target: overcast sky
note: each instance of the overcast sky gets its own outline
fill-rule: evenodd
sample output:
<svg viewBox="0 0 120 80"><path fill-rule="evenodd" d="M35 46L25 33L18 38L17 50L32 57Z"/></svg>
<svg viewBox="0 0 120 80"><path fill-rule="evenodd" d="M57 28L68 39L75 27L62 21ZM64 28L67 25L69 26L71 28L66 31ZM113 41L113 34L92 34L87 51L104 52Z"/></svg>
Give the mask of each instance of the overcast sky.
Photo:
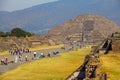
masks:
<svg viewBox="0 0 120 80"><path fill-rule="evenodd" d="M7 11L11 12L12 11L19 10L27 8L40 4L51 2L57 1L59 0L0 0L0 11Z"/></svg>

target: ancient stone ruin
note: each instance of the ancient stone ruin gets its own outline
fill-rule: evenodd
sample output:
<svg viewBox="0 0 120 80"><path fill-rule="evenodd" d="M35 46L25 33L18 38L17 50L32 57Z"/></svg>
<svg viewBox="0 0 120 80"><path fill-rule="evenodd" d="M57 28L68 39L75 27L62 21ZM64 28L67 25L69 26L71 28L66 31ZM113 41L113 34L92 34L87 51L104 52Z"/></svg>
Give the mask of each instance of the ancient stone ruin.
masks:
<svg viewBox="0 0 120 80"><path fill-rule="evenodd" d="M90 14L85 14L87 15L83 15L77 16L77 17L65 22L60 26L54 27L50 30L47 36L53 40L57 43L68 42L83 42L83 40L86 44L97 43L98 43L108 37L108 35L110 35L115 32L120 30L118 26L113 22L102 16L98 15Z"/></svg>

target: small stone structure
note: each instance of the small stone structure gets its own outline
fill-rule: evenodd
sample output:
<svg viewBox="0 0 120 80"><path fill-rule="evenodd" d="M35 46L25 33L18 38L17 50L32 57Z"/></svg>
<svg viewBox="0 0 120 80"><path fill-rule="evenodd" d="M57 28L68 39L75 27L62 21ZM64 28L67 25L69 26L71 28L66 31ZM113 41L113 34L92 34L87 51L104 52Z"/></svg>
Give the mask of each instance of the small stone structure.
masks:
<svg viewBox="0 0 120 80"><path fill-rule="evenodd" d="M30 47L28 48L42 45L56 45L53 40L51 40L47 38L44 36L34 36L30 37L0 37L0 51L2 51L6 50L10 48L25 48L28 47L26 48Z"/></svg>
<svg viewBox="0 0 120 80"><path fill-rule="evenodd" d="M112 51L115 52L120 52L120 44L119 46L120 42L120 33L114 33L112 36Z"/></svg>

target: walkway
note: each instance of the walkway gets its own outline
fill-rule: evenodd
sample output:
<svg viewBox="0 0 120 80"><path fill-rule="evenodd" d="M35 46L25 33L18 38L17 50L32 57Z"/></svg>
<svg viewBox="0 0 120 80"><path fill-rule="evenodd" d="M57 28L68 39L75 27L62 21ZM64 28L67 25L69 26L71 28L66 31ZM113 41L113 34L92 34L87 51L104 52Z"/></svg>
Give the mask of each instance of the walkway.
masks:
<svg viewBox="0 0 120 80"><path fill-rule="evenodd" d="M33 52L35 51L30 52L32 53L24 53L22 56L22 61L17 60L19 61L16 63L10 63L7 65L0 65L0 74L1 74L8 71L12 70L18 67L19 65L28 63L32 61L36 61L31 59L33 58ZM62 49L56 48L57 49L53 49L39 50L34 52L40 53L44 53L46 56L48 53L49 52L53 53L55 51L59 51L61 53L62 52L66 52ZM5 54L7 55L2 55L1 54L0 59L5 59L5 57L8 57L9 61L14 61L14 57L16 57L10 54ZM31 61L26 62L28 61L25 61L25 56L28 56L28 59ZM53 54L50 55L55 56ZM40 59L42 59L41 57Z"/></svg>

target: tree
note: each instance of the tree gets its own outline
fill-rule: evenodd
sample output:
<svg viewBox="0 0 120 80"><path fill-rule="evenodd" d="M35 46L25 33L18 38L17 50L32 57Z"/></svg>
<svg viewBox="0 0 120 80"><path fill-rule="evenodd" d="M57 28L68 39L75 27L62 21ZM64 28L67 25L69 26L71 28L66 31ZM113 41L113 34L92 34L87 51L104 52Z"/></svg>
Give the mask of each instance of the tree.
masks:
<svg viewBox="0 0 120 80"><path fill-rule="evenodd" d="M6 37L6 34L4 32L0 31L0 37Z"/></svg>
<svg viewBox="0 0 120 80"><path fill-rule="evenodd" d="M22 37L31 36L33 35L29 32L27 32L20 28L15 28L11 30L11 36Z"/></svg>
<svg viewBox="0 0 120 80"><path fill-rule="evenodd" d="M6 38L7 36L11 36L11 33L10 32L6 32L5 36L6 34Z"/></svg>

